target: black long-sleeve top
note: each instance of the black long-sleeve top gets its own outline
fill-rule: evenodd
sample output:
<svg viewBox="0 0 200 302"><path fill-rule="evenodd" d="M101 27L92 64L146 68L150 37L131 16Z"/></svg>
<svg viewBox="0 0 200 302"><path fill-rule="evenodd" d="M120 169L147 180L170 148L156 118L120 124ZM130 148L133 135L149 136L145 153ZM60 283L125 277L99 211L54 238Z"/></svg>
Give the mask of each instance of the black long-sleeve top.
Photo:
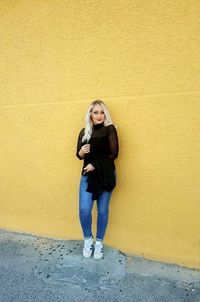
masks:
<svg viewBox="0 0 200 302"><path fill-rule="evenodd" d="M114 172L115 170L114 160L117 158L119 146L117 132L115 127L113 124L106 126L102 123L103 124L93 125L93 129L91 137L89 142L82 142L83 135L85 130L84 128L80 131L77 144L77 150L76 155L80 160L84 159L82 170L82 176L84 171L84 167L88 165L89 163L93 165L95 169L87 174L88 178L87 179L88 184L87 191L93 193L93 199L97 199L100 194L104 191L111 192L116 185ZM90 145L90 153L86 153L84 158L80 157L79 152L82 146L87 143L91 144Z"/></svg>

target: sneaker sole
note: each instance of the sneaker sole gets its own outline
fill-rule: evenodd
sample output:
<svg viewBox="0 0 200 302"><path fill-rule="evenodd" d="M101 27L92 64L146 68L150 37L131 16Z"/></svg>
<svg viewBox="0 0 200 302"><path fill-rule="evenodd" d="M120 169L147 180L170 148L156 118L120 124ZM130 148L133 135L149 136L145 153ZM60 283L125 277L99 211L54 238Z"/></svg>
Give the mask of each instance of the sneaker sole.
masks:
<svg viewBox="0 0 200 302"><path fill-rule="evenodd" d="M103 259L103 255L101 256L95 256L94 254L94 259L97 260Z"/></svg>

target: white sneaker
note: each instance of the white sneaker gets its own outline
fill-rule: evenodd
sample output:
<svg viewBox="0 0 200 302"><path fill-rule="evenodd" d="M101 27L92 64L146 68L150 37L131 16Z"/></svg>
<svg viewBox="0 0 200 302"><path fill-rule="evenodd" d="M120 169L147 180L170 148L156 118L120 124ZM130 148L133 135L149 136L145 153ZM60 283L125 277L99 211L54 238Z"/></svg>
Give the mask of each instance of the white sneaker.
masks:
<svg viewBox="0 0 200 302"><path fill-rule="evenodd" d="M103 245L101 241L96 241L94 253L94 259L98 260L103 258Z"/></svg>
<svg viewBox="0 0 200 302"><path fill-rule="evenodd" d="M86 258L90 258L93 252L93 238L88 238L90 239L85 239L84 241L83 256Z"/></svg>

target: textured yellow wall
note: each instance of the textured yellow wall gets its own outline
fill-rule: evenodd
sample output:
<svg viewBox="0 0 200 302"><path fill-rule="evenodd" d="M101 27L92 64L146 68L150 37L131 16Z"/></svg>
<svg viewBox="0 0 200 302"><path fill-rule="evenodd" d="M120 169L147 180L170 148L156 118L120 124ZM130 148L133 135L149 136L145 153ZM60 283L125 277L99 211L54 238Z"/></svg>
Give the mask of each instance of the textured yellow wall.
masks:
<svg viewBox="0 0 200 302"><path fill-rule="evenodd" d="M110 219L105 242L128 253L193 267L200 267L200 197L200 139L199 135L200 95L200 2L195 0L181 1L152 1L112 0L106 1L84 0L13 1L1 0L0 5L0 32L1 36L0 51L0 164L0 228L69 239L83 238L78 219L78 187L82 162L75 158L77 136L84 123L84 115L90 100L102 98L107 103L117 127L120 141L120 153L116 163L118 175L118 185L113 194L110 212Z"/></svg>

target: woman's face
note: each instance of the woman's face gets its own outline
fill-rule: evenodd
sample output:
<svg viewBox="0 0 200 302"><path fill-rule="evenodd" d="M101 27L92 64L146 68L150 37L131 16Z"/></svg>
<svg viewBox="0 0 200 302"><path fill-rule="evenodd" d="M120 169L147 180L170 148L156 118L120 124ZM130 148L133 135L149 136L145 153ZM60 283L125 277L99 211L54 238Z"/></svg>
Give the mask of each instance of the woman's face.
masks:
<svg viewBox="0 0 200 302"><path fill-rule="evenodd" d="M96 104L93 108L91 114L91 118L94 125L100 124L104 122L105 118L105 116L104 112L102 108L99 104Z"/></svg>

